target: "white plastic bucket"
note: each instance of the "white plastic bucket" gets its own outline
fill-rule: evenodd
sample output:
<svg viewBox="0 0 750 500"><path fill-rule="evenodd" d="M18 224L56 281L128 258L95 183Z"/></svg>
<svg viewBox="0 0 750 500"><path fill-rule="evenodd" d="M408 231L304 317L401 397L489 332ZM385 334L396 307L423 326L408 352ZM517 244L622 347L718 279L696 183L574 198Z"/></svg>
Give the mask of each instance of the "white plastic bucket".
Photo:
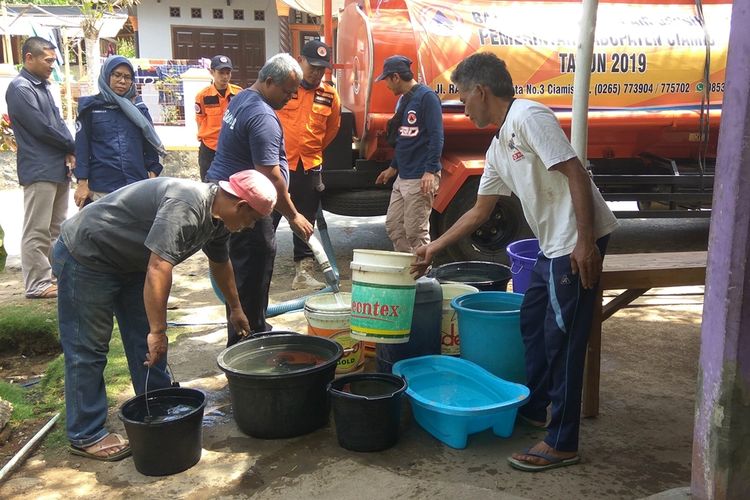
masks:
<svg viewBox="0 0 750 500"><path fill-rule="evenodd" d="M443 297L442 306L441 337L441 354L457 356L460 354L460 342L457 317L456 312L451 306L451 300L456 297L461 295L478 292L480 290L474 286L458 283L445 283L441 285Z"/></svg>
<svg viewBox="0 0 750 500"><path fill-rule="evenodd" d="M338 301L333 293L318 294L308 297L305 302L304 312L308 325L308 331L310 335L326 337L339 343L344 350L344 354L337 363L336 375L350 374L355 373L364 369L365 356L364 343L352 338L350 328L351 294L346 292L340 292Z"/></svg>
<svg viewBox="0 0 750 500"><path fill-rule="evenodd" d="M416 289L416 283L410 272L410 268L415 258L414 254L387 251L354 249L352 262L351 325L352 337L358 340L392 344L405 343L409 341Z"/></svg>

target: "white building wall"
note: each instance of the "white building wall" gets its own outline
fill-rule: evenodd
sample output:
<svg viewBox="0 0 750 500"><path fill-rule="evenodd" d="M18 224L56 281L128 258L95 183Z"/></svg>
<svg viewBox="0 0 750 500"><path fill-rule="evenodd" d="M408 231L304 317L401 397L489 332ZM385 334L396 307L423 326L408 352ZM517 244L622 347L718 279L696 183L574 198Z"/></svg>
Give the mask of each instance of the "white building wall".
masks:
<svg viewBox="0 0 750 500"><path fill-rule="evenodd" d="M171 26L204 26L234 28L264 28L266 59L279 52L279 25L275 0L228 0L216 0L142 0L137 7L139 50L141 58L168 59L173 58L172 51ZM236 22L233 18L233 9L244 9L244 20ZM194 20L191 16L191 7L202 8L202 18ZM214 20L212 12L214 8L224 9L224 19ZM265 10L265 21L254 21L254 10ZM170 17L170 7L181 7L181 18Z"/></svg>

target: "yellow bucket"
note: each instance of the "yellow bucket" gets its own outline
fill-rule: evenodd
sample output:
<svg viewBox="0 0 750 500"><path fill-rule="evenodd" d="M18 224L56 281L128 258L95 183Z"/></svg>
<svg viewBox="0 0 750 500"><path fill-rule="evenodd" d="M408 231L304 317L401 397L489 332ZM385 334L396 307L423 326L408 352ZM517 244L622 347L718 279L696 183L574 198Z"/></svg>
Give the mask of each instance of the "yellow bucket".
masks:
<svg viewBox="0 0 750 500"><path fill-rule="evenodd" d="M441 285L443 297L442 308L441 335L441 354L457 356L460 355L460 340L459 336L457 315L455 310L450 305L452 299L458 296L470 293L475 293L480 290L474 286L458 283L445 283Z"/></svg>
<svg viewBox="0 0 750 500"><path fill-rule="evenodd" d="M352 262L351 325L352 337L359 340L391 344L405 343L409 341L416 289L416 283L410 272L410 268L415 258L414 254L386 251L355 249Z"/></svg>
<svg viewBox="0 0 750 500"><path fill-rule="evenodd" d="M336 375L355 373L364 369L365 355L364 343L352 338L350 327L350 312L351 294L346 292L340 292L338 301L333 293L312 295L305 300L304 312L308 325L308 334L316 336L327 337L339 343L344 350L344 354L338 362L336 368Z"/></svg>

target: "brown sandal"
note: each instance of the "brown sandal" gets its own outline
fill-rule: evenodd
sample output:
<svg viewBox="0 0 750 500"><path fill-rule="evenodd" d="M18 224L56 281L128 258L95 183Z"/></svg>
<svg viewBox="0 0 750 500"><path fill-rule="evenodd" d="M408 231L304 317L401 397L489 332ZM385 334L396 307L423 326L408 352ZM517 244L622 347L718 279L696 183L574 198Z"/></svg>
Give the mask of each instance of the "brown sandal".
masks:
<svg viewBox="0 0 750 500"><path fill-rule="evenodd" d="M36 299L46 299L57 298L58 294L58 289L57 285L52 284L41 293L37 295L27 295L27 298Z"/></svg>
<svg viewBox="0 0 750 500"><path fill-rule="evenodd" d="M131 450L129 446L129 441L123 438L119 434L111 433L95 444L90 446L86 449L77 447L71 445L70 450L71 454L101 461L109 462L118 461L131 455ZM114 436L117 442L109 444L104 444L104 441L110 436ZM121 450L111 454L106 454L107 451L117 447L121 447L124 446ZM100 454L105 452L105 456Z"/></svg>

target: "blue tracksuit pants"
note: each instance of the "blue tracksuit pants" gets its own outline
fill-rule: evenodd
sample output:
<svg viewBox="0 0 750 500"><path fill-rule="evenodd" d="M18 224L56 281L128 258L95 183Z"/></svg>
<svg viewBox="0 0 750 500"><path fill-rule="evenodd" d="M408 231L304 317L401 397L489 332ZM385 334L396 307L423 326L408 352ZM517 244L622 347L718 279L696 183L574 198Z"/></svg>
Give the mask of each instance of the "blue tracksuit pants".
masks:
<svg viewBox="0 0 750 500"><path fill-rule="evenodd" d="M525 347L527 383L531 391L529 402L520 410L524 416L537 421L545 421L547 417L547 407L551 404L551 417L545 442L558 451L578 451L578 446L583 372L586 352L596 294L596 289L585 290L581 285L579 276L572 274L570 255L549 259L540 253L532 273L531 283L525 294L521 310L521 331ZM599 239L596 243L603 257L609 239L609 234Z"/></svg>

